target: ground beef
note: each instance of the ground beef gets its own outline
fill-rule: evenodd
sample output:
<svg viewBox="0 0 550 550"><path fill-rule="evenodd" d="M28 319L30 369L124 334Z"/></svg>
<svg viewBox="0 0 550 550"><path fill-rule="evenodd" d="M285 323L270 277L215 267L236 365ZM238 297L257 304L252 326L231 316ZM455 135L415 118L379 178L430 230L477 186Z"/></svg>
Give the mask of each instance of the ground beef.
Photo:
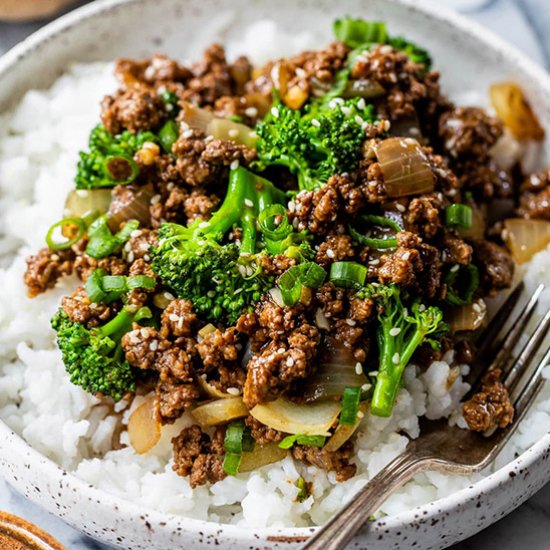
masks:
<svg viewBox="0 0 550 550"><path fill-rule="evenodd" d="M99 260L91 257L84 252L77 254L74 263L74 269L79 278L83 281L85 281L94 269L99 269L103 270L109 275L127 275L128 267L127 262L120 258L115 256L110 256Z"/></svg>
<svg viewBox="0 0 550 550"><path fill-rule="evenodd" d="M458 178L460 187L468 191L472 191L479 200L486 200L494 198L511 198L514 194L514 182L511 173L507 170L500 168L492 159L482 162L475 159L460 162L454 167Z"/></svg>
<svg viewBox="0 0 550 550"><path fill-rule="evenodd" d="M151 247L158 246L157 232L149 229L138 229L132 233L131 237L124 246L124 253L127 261L131 263L136 260L143 259L148 263L150 260Z"/></svg>
<svg viewBox="0 0 550 550"><path fill-rule="evenodd" d="M277 443L283 440L285 436L284 433L266 426L252 416L248 416L245 420L245 424L250 428L252 437L253 437L257 445L265 445L273 442Z"/></svg>
<svg viewBox="0 0 550 550"><path fill-rule="evenodd" d="M151 218L151 224L153 228L157 229L165 222L187 224L187 217L185 213L185 203L189 197L189 191L171 181L167 183L157 183L156 188L158 192L152 199L149 207ZM175 162L171 159L168 165L176 172L175 165L170 163ZM164 157L161 156L160 163L164 169ZM177 178L179 177L175 172L172 177Z"/></svg>
<svg viewBox="0 0 550 550"><path fill-rule="evenodd" d="M315 298L321 309L325 317L330 320L339 318L346 314L346 294L344 290L335 286L332 282L328 282L319 287L315 292Z"/></svg>
<svg viewBox="0 0 550 550"><path fill-rule="evenodd" d="M503 247L490 241L476 241L474 244L474 262L478 267L480 271L481 284L486 292L494 295L495 291L510 287L513 279L514 269L514 263L508 251Z"/></svg>
<svg viewBox="0 0 550 550"><path fill-rule="evenodd" d="M330 452L323 448L312 446L295 445L292 449L292 454L294 458L316 466L322 469L335 472L337 481L342 482L354 476L358 467L354 464L349 463L353 455L353 444L349 441L336 451Z"/></svg>
<svg viewBox="0 0 550 550"><path fill-rule="evenodd" d="M341 235L329 235L326 240L320 243L316 254L315 261L326 269L332 263L340 261L349 261L355 257L355 250L352 238L348 235L343 234Z"/></svg>
<svg viewBox="0 0 550 550"><path fill-rule="evenodd" d="M156 388L158 416L163 424L167 424L172 423L180 417L188 409L193 406L200 396L200 391L194 384L188 383L181 383L175 380L160 380L157 384Z"/></svg>
<svg viewBox="0 0 550 550"><path fill-rule="evenodd" d="M101 119L106 129L113 134L118 134L125 130L129 130L134 133L146 130L156 130L165 119L167 114L161 97L150 88L142 86L135 86L130 88L118 90L114 95L105 97L101 104L102 110Z"/></svg>
<svg viewBox="0 0 550 550"><path fill-rule="evenodd" d="M209 372L217 369L220 367L234 367L238 361L242 347L238 335L236 328L232 327L222 332L220 329L215 329L202 338L197 345L197 349L203 364L204 372Z"/></svg>
<svg viewBox="0 0 550 550"><path fill-rule="evenodd" d="M207 219L210 215L218 206L221 201L217 195L203 193L197 190L193 190L190 194L184 201L183 206L185 214L187 218L187 223L189 224L197 220L202 220Z"/></svg>
<svg viewBox="0 0 550 550"><path fill-rule="evenodd" d="M519 213L522 217L529 218L550 220L550 168L529 175L523 182L520 189L521 191Z"/></svg>
<svg viewBox="0 0 550 550"><path fill-rule="evenodd" d="M195 425L185 429L176 437L172 439L174 459L173 469L179 475L185 477L189 476L189 482L192 488L209 483L214 483L226 477L223 467L223 459L224 451L223 444L225 433L225 428L216 428L212 437L203 432L199 426Z"/></svg>
<svg viewBox="0 0 550 550"><path fill-rule="evenodd" d="M250 409L257 404L273 398L288 390L293 383L308 376L312 371L313 363L320 340L318 328L308 324L303 324L288 334L284 340L273 340L269 343L258 353L254 354L248 364L248 369L243 400Z"/></svg>
<svg viewBox="0 0 550 550"><path fill-rule="evenodd" d="M84 288L79 286L71 296L62 297L61 306L71 321L83 324L90 328L96 327L105 324L110 318L113 312L110 306L103 304L92 303Z"/></svg>
<svg viewBox="0 0 550 550"><path fill-rule="evenodd" d="M267 254L262 254L257 257L257 261L261 268L264 275L278 277L297 263L296 259L289 257L284 254L269 255Z"/></svg>
<svg viewBox="0 0 550 550"><path fill-rule="evenodd" d="M404 217L407 231L413 232L429 239L435 237L440 231L443 226L445 204L443 198L436 193L413 198L408 205Z"/></svg>
<svg viewBox="0 0 550 550"><path fill-rule="evenodd" d="M175 337L175 338L183 336L187 337L192 335L199 319L194 312L192 302L184 299L175 299L169 303L163 312L161 320L161 334L164 338Z"/></svg>
<svg viewBox="0 0 550 550"><path fill-rule="evenodd" d="M167 82L184 82L189 79L192 75L190 70L164 55L156 53L151 58L142 60L124 59L118 59L115 68L115 74L119 81L128 86L134 85L136 81L145 83L155 88Z"/></svg>
<svg viewBox="0 0 550 550"><path fill-rule="evenodd" d="M181 135L173 146L173 152L177 156L176 168L180 177L190 186L204 186L226 180L230 165L235 162L246 166L256 157L256 151L243 145L239 145L232 141L222 140L205 140L205 136L196 130L189 130Z"/></svg>
<svg viewBox="0 0 550 550"><path fill-rule="evenodd" d="M134 261L130 266L128 274L130 277L137 276L145 276L153 279L156 281L157 277L152 268L150 263L147 262L143 257ZM156 284L152 289L140 288L132 289L128 294L127 300L128 304L137 307L141 307L145 305L151 295L155 292Z"/></svg>
<svg viewBox="0 0 550 550"><path fill-rule="evenodd" d="M464 265L470 264L472 260L472 246L456 236L448 232L446 232L443 238L442 243L445 260L448 263Z"/></svg>
<svg viewBox="0 0 550 550"><path fill-rule="evenodd" d="M48 248L42 248L36 255L30 256L27 260L27 267L24 276L24 282L27 287L28 296L32 298L54 287L58 280L65 275L70 275L73 270L73 263L75 259L75 253L72 249L67 250L53 251Z"/></svg>
<svg viewBox="0 0 550 550"><path fill-rule="evenodd" d="M439 136L445 149L451 157L458 159L466 157L474 157L479 163L488 157L490 149L502 135L503 131L502 123L495 118L488 115L484 110L474 107L456 107L442 114L439 121Z"/></svg>
<svg viewBox="0 0 550 550"><path fill-rule="evenodd" d="M486 374L483 378L481 392L477 393L467 402L463 406L463 411L464 417L470 429L475 431L482 432L496 428L504 428L513 422L514 414L514 409L507 390L500 381L501 373L499 369L493 369Z"/></svg>

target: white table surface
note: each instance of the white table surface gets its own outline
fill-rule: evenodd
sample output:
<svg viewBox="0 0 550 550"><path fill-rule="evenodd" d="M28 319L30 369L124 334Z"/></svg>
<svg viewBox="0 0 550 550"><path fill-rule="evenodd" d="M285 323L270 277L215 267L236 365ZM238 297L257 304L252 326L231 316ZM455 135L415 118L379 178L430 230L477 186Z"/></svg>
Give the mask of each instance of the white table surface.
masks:
<svg viewBox="0 0 550 550"><path fill-rule="evenodd" d="M470 17L495 31L522 50L540 64L550 70L550 0L438 0L433 2L435 11L438 5L448 5L466 13ZM453 546L451 550L550 550L549 534L550 530L550 484L509 516L472 538ZM108 550L107 546L93 541L42 510L13 491L4 481L0 478L0 509L20 516L36 524L56 537L71 550ZM32 32L44 23L10 24L0 22L0 54ZM77 4L85 4L86 0L79 0Z"/></svg>

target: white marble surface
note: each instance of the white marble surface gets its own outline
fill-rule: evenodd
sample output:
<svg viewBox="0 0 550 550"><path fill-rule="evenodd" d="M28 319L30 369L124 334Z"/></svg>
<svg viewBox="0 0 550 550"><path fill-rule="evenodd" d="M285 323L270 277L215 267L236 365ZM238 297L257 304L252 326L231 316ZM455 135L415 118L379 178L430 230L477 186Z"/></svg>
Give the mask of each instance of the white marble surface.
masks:
<svg viewBox="0 0 550 550"><path fill-rule="evenodd" d="M438 10L438 5L447 5L464 12L470 17L495 31L514 44L539 63L550 70L550 0L434 0L434 10ZM550 485L548 485L511 515L479 534L466 541L453 546L451 550L517 550L525 548L531 550L549 550L548 534L550 527ZM98 543L82 535L56 518L51 516L12 491L2 479L0 479L0 509L16 514L38 525L55 536L70 550L107 550L107 546ZM41 25L37 23L11 25L0 22L0 54ZM79 0L76 4L84 4L87 0Z"/></svg>

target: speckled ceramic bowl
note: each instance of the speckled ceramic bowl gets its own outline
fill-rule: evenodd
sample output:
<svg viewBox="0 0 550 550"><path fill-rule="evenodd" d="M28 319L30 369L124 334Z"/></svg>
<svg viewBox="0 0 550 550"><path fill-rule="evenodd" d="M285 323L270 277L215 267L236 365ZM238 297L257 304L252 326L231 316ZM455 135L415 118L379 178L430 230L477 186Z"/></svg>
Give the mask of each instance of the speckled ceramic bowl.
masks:
<svg viewBox="0 0 550 550"><path fill-rule="evenodd" d="M444 68L442 84L444 91L454 97L471 90L485 93L490 82L511 79L521 83L546 128L550 128L550 77L522 55L489 32L458 16L439 10L437 14L419 6L416 0L252 0L108 0L95 2L60 19L37 33L0 59L0 111L16 101L26 89L49 86L71 61L110 60L118 56L142 56L160 50L177 57L192 57L215 38L222 41L238 36L247 24L261 18L274 18L289 31L299 31L306 27L329 37L330 23L334 17L349 14L386 20L394 32L404 33L433 52L436 67ZM22 493L79 529L98 539L133 550L181 548L188 550L216 546L226 549L247 548L296 548L314 529L274 529L257 531L188 519L147 510L97 490L64 471L38 453L0 422L0 472ZM354 540L351 547L384 550L392 548L440 549L471 535L499 519L519 505L550 479L550 434L516 460L489 477L447 498L396 516L384 518ZM543 155L550 165L550 152L547 143Z"/></svg>

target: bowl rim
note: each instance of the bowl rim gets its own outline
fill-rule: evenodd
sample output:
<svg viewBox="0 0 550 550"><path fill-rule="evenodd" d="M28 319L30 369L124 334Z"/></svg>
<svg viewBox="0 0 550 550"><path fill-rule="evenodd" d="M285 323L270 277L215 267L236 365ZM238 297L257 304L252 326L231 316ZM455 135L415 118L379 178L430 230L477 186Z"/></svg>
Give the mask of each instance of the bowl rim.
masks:
<svg viewBox="0 0 550 550"><path fill-rule="evenodd" d="M225 535L242 540L283 536L279 542L298 542L311 534L318 527L279 527L244 529L236 525L197 519L182 515L161 512L96 488L67 471L32 447L0 419L0 440L4 440L9 444L0 446L0 450L6 448L20 456L25 456L40 465L46 477L56 483L62 479L65 486L91 496L104 505L109 505L125 515L138 517L145 514L152 521L163 524L169 529L184 521L186 531L194 535L223 528ZM520 468L528 469L550 450L550 433L547 433L515 459L488 476L460 490L431 502L391 516L385 516L371 525L373 531L389 530L413 522L419 517L428 519L436 514L448 512L472 498L489 493L510 479L510 474ZM431 0L385 0L385 2L404 7L432 21L446 25L492 50L496 50L511 60L512 65L521 66L521 70L539 83L538 87L550 94L550 74L515 47L490 30L445 6L439 6L435 14ZM0 77L14 68L20 59L30 54L44 42L53 39L81 21L126 5L144 3L151 0L97 0L69 12L41 28L0 56Z"/></svg>

